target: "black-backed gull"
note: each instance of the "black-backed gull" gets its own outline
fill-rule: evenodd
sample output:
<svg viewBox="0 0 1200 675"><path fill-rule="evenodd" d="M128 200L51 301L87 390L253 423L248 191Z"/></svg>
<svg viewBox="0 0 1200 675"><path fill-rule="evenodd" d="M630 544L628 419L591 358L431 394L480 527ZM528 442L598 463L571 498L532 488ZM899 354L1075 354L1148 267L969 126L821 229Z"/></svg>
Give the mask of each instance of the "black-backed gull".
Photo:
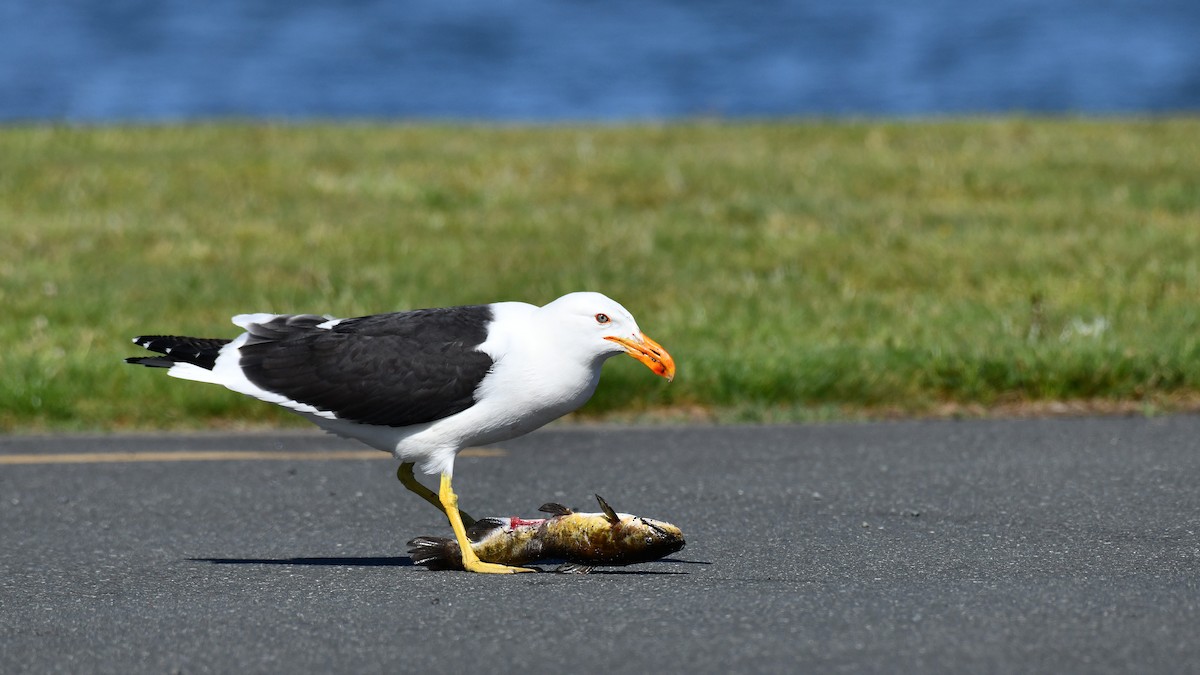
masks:
<svg viewBox="0 0 1200 675"><path fill-rule="evenodd" d="M446 514L465 557L465 569L478 572L513 572L525 569L482 562L473 554L451 484L455 454L466 447L499 442L523 435L583 405L595 391L604 361L625 352L670 381L676 372L673 359L661 346L641 332L633 316L623 306L598 292L575 292L541 306L517 302L406 311L345 319L311 315L242 314L232 320L246 332L230 340L173 336L140 336L133 342L161 355L126 359L130 363L167 369L170 376L213 383L293 410L328 431L391 453L402 461L398 474L404 485ZM413 478L414 463L424 472L442 476L437 495Z"/></svg>

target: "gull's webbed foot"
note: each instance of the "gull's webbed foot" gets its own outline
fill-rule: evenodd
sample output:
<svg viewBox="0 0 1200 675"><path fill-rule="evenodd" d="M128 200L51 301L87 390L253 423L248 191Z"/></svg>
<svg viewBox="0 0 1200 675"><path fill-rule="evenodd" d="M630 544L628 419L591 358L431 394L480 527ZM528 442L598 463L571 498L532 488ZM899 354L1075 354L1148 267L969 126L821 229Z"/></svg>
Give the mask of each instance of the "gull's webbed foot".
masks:
<svg viewBox="0 0 1200 675"><path fill-rule="evenodd" d="M494 574L506 574L539 571L532 568L518 567L494 563L484 562L476 555L466 534L462 516L457 507L457 496L453 491L451 485L451 478L449 474L443 473L441 479L439 502L451 525L458 543L464 569L471 572Z"/></svg>

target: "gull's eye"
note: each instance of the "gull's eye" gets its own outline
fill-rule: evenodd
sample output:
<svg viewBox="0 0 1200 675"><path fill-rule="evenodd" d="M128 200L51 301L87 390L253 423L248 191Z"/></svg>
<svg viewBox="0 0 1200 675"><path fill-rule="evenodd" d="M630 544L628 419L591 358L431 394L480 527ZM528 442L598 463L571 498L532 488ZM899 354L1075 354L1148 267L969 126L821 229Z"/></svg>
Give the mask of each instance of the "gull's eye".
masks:
<svg viewBox="0 0 1200 675"><path fill-rule="evenodd" d="M599 313L595 315L595 319L598 324L605 324L610 323L611 319L607 314Z"/></svg>

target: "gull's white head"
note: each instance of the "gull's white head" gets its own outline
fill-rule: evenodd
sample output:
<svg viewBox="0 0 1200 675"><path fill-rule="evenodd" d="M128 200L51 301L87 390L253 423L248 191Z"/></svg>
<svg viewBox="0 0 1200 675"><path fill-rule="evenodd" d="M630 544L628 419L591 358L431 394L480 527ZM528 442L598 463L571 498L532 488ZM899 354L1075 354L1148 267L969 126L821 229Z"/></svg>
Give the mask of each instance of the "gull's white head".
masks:
<svg viewBox="0 0 1200 675"><path fill-rule="evenodd" d="M575 292L563 296L542 307L540 311L598 355L605 357L624 352L641 362L654 372L670 381L675 375L675 365L671 356L657 343L642 332L632 314L620 304L604 295L596 292Z"/></svg>

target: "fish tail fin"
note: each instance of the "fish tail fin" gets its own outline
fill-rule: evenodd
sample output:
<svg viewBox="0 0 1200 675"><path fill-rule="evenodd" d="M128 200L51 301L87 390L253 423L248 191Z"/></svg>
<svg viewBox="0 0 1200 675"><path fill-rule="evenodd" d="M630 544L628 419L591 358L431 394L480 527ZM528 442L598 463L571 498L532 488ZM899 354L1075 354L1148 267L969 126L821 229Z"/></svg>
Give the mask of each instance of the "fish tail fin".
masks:
<svg viewBox="0 0 1200 675"><path fill-rule="evenodd" d="M425 536L421 536L408 541L409 551L414 565L422 565L432 570L464 570L461 553L457 540L450 538Z"/></svg>

